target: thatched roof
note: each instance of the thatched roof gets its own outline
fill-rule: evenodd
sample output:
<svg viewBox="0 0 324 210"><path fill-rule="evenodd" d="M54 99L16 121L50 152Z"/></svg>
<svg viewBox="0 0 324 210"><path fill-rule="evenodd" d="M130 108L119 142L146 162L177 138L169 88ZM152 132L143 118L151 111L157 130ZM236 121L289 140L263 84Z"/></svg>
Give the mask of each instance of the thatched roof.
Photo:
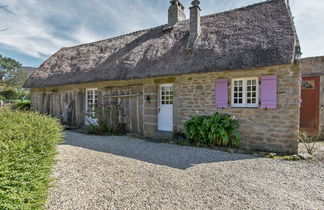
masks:
<svg viewBox="0 0 324 210"><path fill-rule="evenodd" d="M19 68L20 71L23 71L29 73L27 74L31 74L38 68L32 67L21 66L23 67Z"/></svg>
<svg viewBox="0 0 324 210"><path fill-rule="evenodd" d="M202 32L193 49L189 50L186 49L189 33L189 20L181 21L172 27L167 25L162 26L92 43L61 49L41 65L26 82L24 87L32 88L56 86L102 81L119 80L124 80L191 73L244 69L277 65L282 64L288 64L294 62L296 45L298 47L298 40L290 11L285 0L271 0L250 6L221 13L201 17Z"/></svg>

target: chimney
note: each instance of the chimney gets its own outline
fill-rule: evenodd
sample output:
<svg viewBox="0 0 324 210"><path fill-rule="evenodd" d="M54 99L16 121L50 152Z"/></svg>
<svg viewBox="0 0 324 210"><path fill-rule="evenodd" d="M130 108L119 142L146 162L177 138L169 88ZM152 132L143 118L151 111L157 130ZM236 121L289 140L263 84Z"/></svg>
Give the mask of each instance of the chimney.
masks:
<svg viewBox="0 0 324 210"><path fill-rule="evenodd" d="M168 24L170 25L174 25L178 22L184 20L186 20L186 17L184 11L184 6L177 0L174 0L170 1L171 4L168 11Z"/></svg>
<svg viewBox="0 0 324 210"><path fill-rule="evenodd" d="M193 7L190 7L190 36L189 38L187 47L188 49L192 49L194 46L201 33L201 29L200 12L201 10L199 6L200 2L199 0L195 0L193 1L192 2Z"/></svg>

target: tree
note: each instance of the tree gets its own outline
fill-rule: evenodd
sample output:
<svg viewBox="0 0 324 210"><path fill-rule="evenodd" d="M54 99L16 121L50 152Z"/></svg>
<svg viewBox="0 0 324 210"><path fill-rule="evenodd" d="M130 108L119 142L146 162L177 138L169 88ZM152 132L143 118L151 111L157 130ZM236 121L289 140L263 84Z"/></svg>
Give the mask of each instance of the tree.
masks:
<svg viewBox="0 0 324 210"><path fill-rule="evenodd" d="M18 84L12 82L14 78L19 78L20 80L25 76L22 72L21 74L18 69L21 67L21 64L17 61L13 59L5 57L4 58L1 54L0 57L0 82L4 83L11 86L10 83L13 83L13 84L13 86L19 86L23 85L20 83Z"/></svg>
<svg viewBox="0 0 324 210"><path fill-rule="evenodd" d="M8 89L6 90L2 91L1 90L0 95L7 99L16 99L19 95L15 89Z"/></svg>

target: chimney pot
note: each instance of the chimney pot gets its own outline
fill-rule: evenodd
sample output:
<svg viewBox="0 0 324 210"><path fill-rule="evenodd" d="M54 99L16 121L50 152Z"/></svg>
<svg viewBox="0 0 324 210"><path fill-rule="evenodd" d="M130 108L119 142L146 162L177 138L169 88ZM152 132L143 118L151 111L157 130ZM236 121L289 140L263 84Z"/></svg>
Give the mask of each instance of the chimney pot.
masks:
<svg viewBox="0 0 324 210"><path fill-rule="evenodd" d="M174 25L180 21L185 20L186 20L185 12L184 11L184 7L180 2L179 0L173 0L169 2L171 4L169 8L168 15L168 24L170 25Z"/></svg>
<svg viewBox="0 0 324 210"><path fill-rule="evenodd" d="M196 0L192 1L192 7L190 7L190 34L187 47L188 49L192 49L194 46L201 33L201 23L200 12L201 10L199 6L200 2L199 0Z"/></svg>

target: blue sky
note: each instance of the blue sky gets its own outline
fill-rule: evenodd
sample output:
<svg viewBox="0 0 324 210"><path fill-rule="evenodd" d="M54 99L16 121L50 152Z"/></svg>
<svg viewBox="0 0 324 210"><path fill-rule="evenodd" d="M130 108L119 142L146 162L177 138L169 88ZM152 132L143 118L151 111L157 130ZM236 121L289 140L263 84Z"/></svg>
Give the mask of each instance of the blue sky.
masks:
<svg viewBox="0 0 324 210"><path fill-rule="evenodd" d="M8 31L0 32L0 54L16 59L26 66L38 66L51 55L61 48L108 38L142 29L153 27L167 23L167 10L169 6L169 0L54 0L0 0L0 5L8 5L7 8L0 10L0 30L7 27ZM324 0L290 0L292 10L299 37L301 41L303 53L303 57L318 56L324 55ZM202 15L206 15L244 6L263 1L264 0L201 0ZM187 17L191 0L181 0L186 8Z"/></svg>

